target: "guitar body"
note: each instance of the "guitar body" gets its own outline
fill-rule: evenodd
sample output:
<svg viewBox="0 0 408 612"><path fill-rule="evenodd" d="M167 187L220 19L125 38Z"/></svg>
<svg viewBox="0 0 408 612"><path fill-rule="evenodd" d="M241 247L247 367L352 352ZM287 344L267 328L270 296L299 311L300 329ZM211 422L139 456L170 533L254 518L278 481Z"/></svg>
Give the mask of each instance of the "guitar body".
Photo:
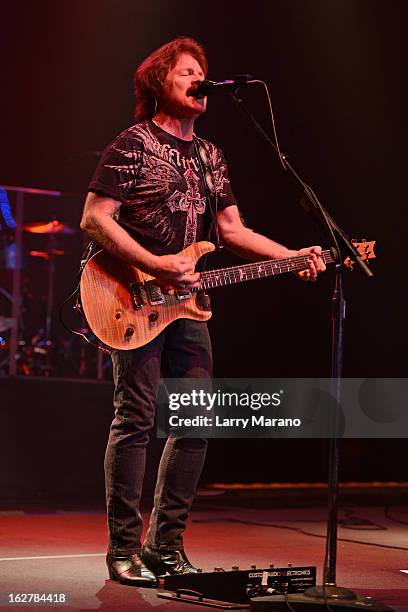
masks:
<svg viewBox="0 0 408 612"><path fill-rule="evenodd" d="M99 340L111 348L126 350L134 349L147 344L172 322L181 317L200 321L208 321L212 313L201 304L200 294L186 290L172 290L168 293L162 293L154 279L133 266L129 266L104 251L100 251L90 258L82 273L80 284L80 293L82 306L88 325ZM203 241L192 245L183 250L180 254L191 259L195 265L202 255L216 249L212 243Z"/></svg>

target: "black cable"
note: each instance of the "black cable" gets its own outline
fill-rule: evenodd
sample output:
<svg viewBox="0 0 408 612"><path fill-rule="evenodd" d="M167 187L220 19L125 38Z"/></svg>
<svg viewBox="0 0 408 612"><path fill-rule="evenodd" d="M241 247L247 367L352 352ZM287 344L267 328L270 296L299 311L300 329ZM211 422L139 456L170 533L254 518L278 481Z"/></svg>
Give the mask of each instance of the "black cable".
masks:
<svg viewBox="0 0 408 612"><path fill-rule="evenodd" d="M261 84L264 88L267 96L275 144L269 136L252 115L245 107L242 102L238 97L238 89L229 91L235 101L250 119L256 127L273 147L276 151L282 165L287 172L288 168L301 186L306 196L319 212L324 221L324 224L328 231L335 245L337 252L336 262L342 270L343 267L340 248L330 220L326 212L323 208L317 196L313 190L297 173L287 160L287 156L281 151L278 139L277 132L271 99L267 84L261 80L253 80L252 82Z"/></svg>
<svg viewBox="0 0 408 612"><path fill-rule="evenodd" d="M288 596L288 592L285 592L284 595L285 600L285 604L290 612L297 612L299 611L295 608L293 606L289 601ZM324 594L324 601L326 608L329 612L334 612L333 608L328 604L326 596ZM323 584L323 593L325 593L325 587ZM302 608L303 610L303 605Z"/></svg>
<svg viewBox="0 0 408 612"><path fill-rule="evenodd" d="M292 612L297 612L295 608L291 605L288 599L288 594L286 591L284 595L285 599L285 604L289 611Z"/></svg>
<svg viewBox="0 0 408 612"><path fill-rule="evenodd" d="M66 305L76 297L76 304L74 308L78 311L82 312L80 300L80 282L83 271L86 265L92 256L92 255L96 253L97 244L91 240L87 245L81 259L77 277L78 279L78 285L74 290L65 300L60 306L58 311L59 321L66 331L72 334L80 337L86 341L90 346L107 354L111 355L111 349L101 344L97 344L93 342L84 334L75 330L67 325L63 317L63 311Z"/></svg>
<svg viewBox="0 0 408 612"><path fill-rule="evenodd" d="M366 531L374 530L372 531L388 530L388 527L375 523L368 519L363 518L354 514L354 510L350 509L344 511L345 515L343 519L339 519L338 523L345 529L357 529L360 527L367 527ZM231 506L226 506L210 505L204 504L203 507L206 510L227 511L231 511ZM307 519L306 523L321 523L321 519ZM301 522L304 523L304 519L301 518L297 519L291 519L291 523ZM408 524L404 521L400 521L397 519L393 519L390 516L390 519L404 524Z"/></svg>
<svg viewBox="0 0 408 612"><path fill-rule="evenodd" d="M221 521L234 522L242 524L281 529L290 530L307 536L326 539L326 535L321 535L308 532L300 528L285 525L270 523L263 523L252 521L245 521L240 519L228 518ZM408 551L408 548L404 547L394 546L376 543L360 541L347 538L338 538L338 541L353 543L377 547L389 549L392 549ZM206 519L201 520L193 519L193 522L199 523L216 522L221 520L219 519Z"/></svg>
<svg viewBox="0 0 408 612"><path fill-rule="evenodd" d="M389 506L387 505L388 506L384 506L384 516L390 520L399 524L407 525L408 523L408 521L402 520L394 517L389 514Z"/></svg>
<svg viewBox="0 0 408 612"><path fill-rule="evenodd" d="M366 531L373 530L373 531L380 530L387 530L388 528L382 525L374 523L368 519L365 519L354 514L354 510L349 509L351 510L345 511L345 519L339 519L338 524L342 526L345 529L358 529L364 527Z"/></svg>
<svg viewBox="0 0 408 612"><path fill-rule="evenodd" d="M63 317L63 311L65 307L70 301L79 296L80 286L79 284L74 291L69 295L61 305L58 311L59 320L64 329L70 333L78 336L85 340L89 345L107 354L111 354L111 350L101 345L97 344L93 342L84 334L75 330L67 325Z"/></svg>

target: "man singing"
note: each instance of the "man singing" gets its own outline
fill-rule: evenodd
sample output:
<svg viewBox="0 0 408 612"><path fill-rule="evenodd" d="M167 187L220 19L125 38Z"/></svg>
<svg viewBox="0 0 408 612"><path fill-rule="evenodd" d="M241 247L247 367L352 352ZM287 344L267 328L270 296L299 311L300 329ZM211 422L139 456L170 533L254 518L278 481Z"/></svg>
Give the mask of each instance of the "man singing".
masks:
<svg viewBox="0 0 408 612"><path fill-rule="evenodd" d="M208 238L210 229L216 233L225 247L238 255L250 260L280 258L309 254L309 268L299 273L301 279L313 281L325 267L320 255L320 246L293 251L243 226L231 187L223 154L217 146L196 136L194 130L195 120L206 111L207 98L197 95L196 88L208 72L205 50L191 38L177 38L151 53L137 69L134 78L136 98L136 124L120 134L105 150L89 187L81 227L91 238L112 255L158 279L162 286L190 288L199 286L199 273L194 271L191 259L177 254L192 243ZM109 537L107 563L110 577L122 583L140 586L154 586L157 574L196 572L183 550L183 535L205 458L207 440L169 437L162 454L154 496L154 505L143 547L141 542L142 522L139 506L145 467L145 452L154 419L157 386L160 376L206 378L212 377L211 345L206 322L178 318L148 344L134 350L116 350L112 351L115 411L105 457L106 496Z"/></svg>

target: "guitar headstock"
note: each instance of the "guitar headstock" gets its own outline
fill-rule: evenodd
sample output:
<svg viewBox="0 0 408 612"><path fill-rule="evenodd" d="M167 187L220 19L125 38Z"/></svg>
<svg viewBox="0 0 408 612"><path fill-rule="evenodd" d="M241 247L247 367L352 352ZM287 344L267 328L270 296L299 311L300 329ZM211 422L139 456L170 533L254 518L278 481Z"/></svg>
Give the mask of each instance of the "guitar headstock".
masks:
<svg viewBox="0 0 408 612"><path fill-rule="evenodd" d="M351 242L358 252L362 260L367 260L376 257L374 250L374 246L377 241L367 241L363 239L359 242L353 239ZM344 265L352 270L355 263L350 257L347 257L344 262Z"/></svg>

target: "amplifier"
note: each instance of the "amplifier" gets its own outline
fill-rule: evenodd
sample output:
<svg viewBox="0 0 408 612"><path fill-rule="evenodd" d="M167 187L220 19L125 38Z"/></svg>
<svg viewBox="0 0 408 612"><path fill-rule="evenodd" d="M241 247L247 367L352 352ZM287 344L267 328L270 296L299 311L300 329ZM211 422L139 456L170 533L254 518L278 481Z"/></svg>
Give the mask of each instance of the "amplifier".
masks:
<svg viewBox="0 0 408 612"><path fill-rule="evenodd" d="M159 579L159 587L165 591L157 593L159 597L201 603L205 603L206 600L235 604L244 604L249 605L250 598L262 596L302 593L308 588L316 585L316 566L276 568L272 566L266 569L257 569L253 565L251 569L241 570L237 567L233 567L231 572L220 568L214 568L214 572L204 572L164 576ZM229 607L227 604L219 607Z"/></svg>

